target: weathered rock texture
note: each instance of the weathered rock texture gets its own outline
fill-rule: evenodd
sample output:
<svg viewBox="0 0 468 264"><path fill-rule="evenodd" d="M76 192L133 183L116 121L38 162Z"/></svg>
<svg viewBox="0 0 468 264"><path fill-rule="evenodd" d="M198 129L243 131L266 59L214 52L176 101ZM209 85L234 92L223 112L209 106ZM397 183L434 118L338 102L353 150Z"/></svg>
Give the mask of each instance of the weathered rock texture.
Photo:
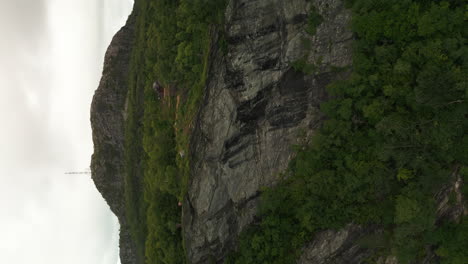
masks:
<svg viewBox="0 0 468 264"><path fill-rule="evenodd" d="M437 204L437 209L438 223L442 223L444 221L453 221L457 222L464 215L468 215L468 209L465 203L466 199L463 195L461 188L463 184L462 177L460 174L460 167L456 166L453 170L452 177L452 182L442 187L435 197ZM455 201L450 202L450 198L451 194L455 194Z"/></svg>
<svg viewBox="0 0 468 264"><path fill-rule="evenodd" d="M318 111L319 104L327 99L325 88L331 81L346 77L349 71L338 72L330 69L350 66L352 61L351 44L353 37L349 27L351 15L340 0L230 0L226 12L226 36L229 49L225 55L219 51L213 55L213 62L204 100L197 120L192 139L192 177L183 210L183 231L188 261L193 264L210 263L223 263L226 256L235 246L239 233L254 221L257 210L259 191L262 187L276 184L293 156L292 144L304 144L301 140L310 136L320 124L323 118ZM366 227L350 224L339 230L324 230L315 235L303 249L297 264L358 264L374 254L372 250L363 248L359 242L363 238L383 231L376 227ZM435 198L439 204L438 221L445 219L455 220L466 212L458 190L461 183L459 177L454 176L455 181L443 188ZM313 5L323 19L313 37L305 32L307 17ZM314 64L316 68L314 74L306 75L291 69L292 63L305 56L310 64ZM437 258L433 252L429 252L422 264L437 263ZM457 203L453 205L448 204L448 197L453 190L457 195ZM395 257L391 256L378 260L383 264L397 263Z"/></svg>
<svg viewBox="0 0 468 264"><path fill-rule="evenodd" d="M230 0L226 12L227 54L215 53L205 96L194 131L192 150L193 164L191 181L183 213L184 236L189 262L194 264L203 263L222 262L228 251L232 249L239 233L249 224L253 222L257 210L258 194L261 187L274 185L286 168L293 155L292 145L300 143L300 139L310 136L320 123L319 104L327 98L325 87L333 80L342 78L347 74L332 71L330 66L340 67L349 66L351 62L351 46L352 34L349 29L350 13L339 0L318 0L314 1L298 0ZM305 32L308 16L313 4L324 19L319 27L313 37ZM317 68L315 73L307 76L292 69L291 63L304 57Z"/></svg>
<svg viewBox="0 0 468 264"><path fill-rule="evenodd" d="M375 228L366 228L356 225L350 224L343 229L336 231L330 230L322 231L316 234L313 241L308 246L303 249L303 253L299 259L297 264L328 263L341 264L356 263L360 263L372 254L372 252L361 247L357 242L365 236L375 232Z"/></svg>
<svg viewBox="0 0 468 264"><path fill-rule="evenodd" d="M191 144L192 173L188 193L183 208L183 233L188 263L194 264L211 263L223 263L226 256L235 246L239 233L255 220L260 189L277 183L294 154L291 145L300 144L314 132L323 118L318 111L320 103L327 99L325 87L332 81L347 77L349 70L335 71L339 68L350 66L352 61L351 46L353 35L349 28L350 12L345 9L341 0L230 0L226 12L226 38L229 50L224 54L220 49L214 49L209 77L203 102L196 121ZM129 234L125 216L124 189L124 126L129 62L135 34L134 24L136 15L132 14L124 27L115 36L106 54L102 79L93 99L91 114L95 151L92 158L92 177L98 189L120 221L120 253L122 264L142 263L136 256L135 246ZM317 233L303 249L297 264L358 264L374 253L370 250L361 247L359 241L366 236L383 231L376 227L366 227L350 224L339 230L325 230ZM467 213L460 190L461 180L456 167L453 176L454 181L441 189L436 198L438 205L438 221L445 219L455 220ZM324 19L312 37L306 32L307 18L313 5ZM315 66L315 70L310 76L293 70L291 64L304 57ZM379 264L397 264L396 259L392 256L380 258ZM423 263L438 263L434 253L430 255ZM449 196L454 191L456 195L456 204L449 203Z"/></svg>
<svg viewBox="0 0 468 264"><path fill-rule="evenodd" d="M102 78L93 98L91 109L91 123L93 134L94 152L91 163L92 178L97 188L110 207L113 213L118 217L120 225L120 255L122 264L138 263L135 254L135 245L131 239L125 215L124 188L124 122L125 104L127 93L127 85L130 57L133 45L135 32L134 25L136 15L132 13L124 27L114 36L105 56Z"/></svg>
<svg viewBox="0 0 468 264"><path fill-rule="evenodd" d="M374 227L364 227L350 224L339 230L328 230L322 231L315 235L312 241L302 249L302 254L297 263L300 264L357 264L362 263L366 258L370 257L375 253L372 249L364 248L360 242L364 237L384 231ZM453 170L450 183L446 184L434 197L437 203L436 225L444 221L459 221L462 216L468 213L465 207L465 198L460 191L460 187L463 183L459 174L459 169L458 167ZM440 263L438 258L432 249L427 248L427 257L420 262L422 264L433 264ZM378 259L376 264L398 264L399 262L395 256L385 256ZM449 203L449 199L451 193L455 193L456 201Z"/></svg>

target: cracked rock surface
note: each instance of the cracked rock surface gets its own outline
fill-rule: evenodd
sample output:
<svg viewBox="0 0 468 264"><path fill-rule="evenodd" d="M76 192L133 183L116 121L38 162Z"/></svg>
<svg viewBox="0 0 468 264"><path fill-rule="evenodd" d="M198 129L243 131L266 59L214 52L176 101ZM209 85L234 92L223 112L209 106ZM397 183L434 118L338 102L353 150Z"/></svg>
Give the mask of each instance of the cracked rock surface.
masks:
<svg viewBox="0 0 468 264"><path fill-rule="evenodd" d="M351 48L353 35L349 28L351 16L350 11L345 9L341 0L230 0L225 15L227 52L213 48L212 61L204 97L193 131L190 156L192 168L191 180L183 208L183 235L188 263L194 264L211 263L223 263L227 254L235 248L238 236L247 226L255 222L261 187L276 185L294 154L291 146L304 144L320 125L323 118L319 111L319 104L328 99L325 88L331 81L348 77L352 59ZM134 26L136 14L132 13L126 24L114 37L106 53L102 79L94 96L91 108L91 123L93 131L94 152L91 166L93 182L120 221L120 256L122 264L138 264L144 261L137 259L135 245L131 238L125 215L124 190L124 136L125 106L129 65L135 34ZM365 237L383 231L377 227L361 226L351 223L338 230L321 230L302 249L297 264L359 264L374 253L369 249L362 248L359 241ZM455 221L468 212L460 189L463 183L457 167L452 174L452 182L442 187L435 197L438 205L436 224L446 220ZM306 31L308 15L313 6L324 19L312 37ZM303 58L314 68L310 75L294 70L290 65ZM395 256L381 256L377 264L399 264ZM438 263L436 255L429 251L423 264ZM449 195L455 192L456 204L449 203ZM342 67L345 71L335 71Z"/></svg>
<svg viewBox="0 0 468 264"><path fill-rule="evenodd" d="M301 139L311 135L323 119L319 112L319 104L328 98L324 88L332 81L346 76L346 72L331 71L331 66L340 67L350 66L351 60L351 46L352 34L349 29L350 13L339 0L319 0L315 1L297 0L230 0L226 12L226 27L228 50L224 55L220 50L214 54L207 87L192 138L192 176L183 212L184 239L189 263L205 263L222 262L227 253L233 248L239 233L253 221L257 210L259 190L265 186L271 186L278 182L280 175L286 168L294 153L290 146L301 143ZM313 4L324 19L313 36L306 33L307 18ZM315 65L315 71L309 75L293 70L290 64L304 57L309 63Z"/></svg>
<svg viewBox="0 0 468 264"><path fill-rule="evenodd" d="M303 253L297 263L300 264L311 264L332 263L336 264L361 263L372 253L372 251L362 248L357 241L365 236L375 231L375 228L367 228L352 224L350 224L339 230L327 230L319 232L314 236L314 240L306 247L303 249Z"/></svg>

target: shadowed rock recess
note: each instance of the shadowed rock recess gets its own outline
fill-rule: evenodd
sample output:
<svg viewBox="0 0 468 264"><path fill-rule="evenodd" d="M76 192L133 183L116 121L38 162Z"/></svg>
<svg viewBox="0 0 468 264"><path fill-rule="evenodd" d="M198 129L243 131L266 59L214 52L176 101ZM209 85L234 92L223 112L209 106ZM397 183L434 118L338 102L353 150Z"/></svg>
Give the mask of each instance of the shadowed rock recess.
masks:
<svg viewBox="0 0 468 264"><path fill-rule="evenodd" d="M135 245L130 236L129 229L125 215L124 188L124 118L130 57L136 32L134 27L136 15L132 12L126 24L113 38L110 45L106 51L102 76L99 86L94 95L91 107L91 124L93 132L94 153L91 162L92 178L97 188L110 207L113 213L118 217L120 225L120 239L119 243L121 264L138 263L135 254Z"/></svg>
<svg viewBox="0 0 468 264"><path fill-rule="evenodd" d="M346 73L330 70L350 65L352 33L349 28L350 14L341 1L271 0L234 0L229 2L225 15L228 50L225 54L218 52L213 59L205 96L192 139L192 151L193 163L191 181L183 213L184 236L189 263L204 263L221 262L234 245L239 233L253 221L257 210L259 191L263 186L271 186L277 183L293 155L292 144L302 144L301 140L310 136L319 125L323 118L319 112L319 106L327 97L325 88L331 81L345 77ZM313 36L306 32L307 22L313 4L323 19ZM290 67L294 62L304 58L314 67L314 73L307 75Z"/></svg>

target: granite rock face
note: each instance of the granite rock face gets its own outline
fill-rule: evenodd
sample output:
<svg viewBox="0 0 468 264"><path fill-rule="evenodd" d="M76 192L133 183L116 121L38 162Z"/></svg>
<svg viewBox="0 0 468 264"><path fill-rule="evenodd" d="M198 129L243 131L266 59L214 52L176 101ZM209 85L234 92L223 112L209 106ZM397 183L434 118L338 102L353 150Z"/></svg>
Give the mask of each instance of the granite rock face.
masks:
<svg viewBox="0 0 468 264"><path fill-rule="evenodd" d="M91 162L92 178L97 188L109 206L112 212L118 217L120 225L120 239L119 243L121 263L126 264L138 263L135 252L135 245L131 238L125 215L124 188L124 127L125 105L128 87L127 85L130 57L135 37L135 19L136 15L132 12L126 24L113 38L105 56L103 71L99 86L94 95L91 107L91 123L93 134L94 151Z"/></svg>
<svg viewBox="0 0 468 264"><path fill-rule="evenodd" d="M367 228L352 224L350 224L340 230L327 230L319 232L314 236L314 240L307 246L303 249L303 253L297 263L300 264L312 264L333 263L337 264L360 263L372 254L372 252L361 247L357 241L365 236L375 232L375 228Z"/></svg>
<svg viewBox="0 0 468 264"><path fill-rule="evenodd" d="M353 38L350 28L351 12L345 9L342 0L229 0L225 15L227 51L215 46L212 54L209 75L203 101L194 125L189 156L192 163L190 184L183 206L182 228L188 264L223 263L228 253L235 248L238 235L249 225L255 222L260 188L277 184L294 155L292 145L303 145L320 125L324 117L320 114L319 105L328 99L325 87L332 81L345 78L349 75L352 58L351 46ZM120 222L120 255L122 264L138 264L144 261L137 259L135 245L131 238L125 215L124 188L124 129L129 63L134 40L136 14L132 13L126 25L116 34L106 53L102 79L93 99L91 110L91 122L93 130L94 152L91 165L92 177L98 189ZM361 226L350 223L340 230L320 230L303 249L297 264L358 264L373 254L372 250L361 247L360 240L365 237L383 231L377 227ZM438 204L437 221L456 220L468 213L460 189L462 182L456 167L452 175L453 181L442 188L435 198ZM322 21L313 36L306 32L308 17L313 8L321 15ZM307 74L294 69L292 65L302 58L314 69ZM378 264L398 264L396 257L388 256L378 260ZM422 264L437 263L437 257L430 252ZM449 197L455 191L456 203L449 203Z"/></svg>
<svg viewBox="0 0 468 264"><path fill-rule="evenodd" d="M276 185L294 154L290 146L303 143L320 125L323 118L318 111L320 103L328 99L325 88L332 81L347 77L352 60L352 45L353 35L349 28L351 17L350 11L345 9L342 0L290 0L230 0L226 12L226 38L228 45L227 52L216 51L213 55L213 60L203 102L196 122L191 146L192 170L191 180L183 211L183 232L188 262L192 264L211 263L223 263L226 256L234 247L239 234L250 224L254 223L258 205L259 191L262 187ZM376 252L361 246L359 241L367 236L384 231L380 228L350 224L339 230L325 230L317 233L303 249L297 264L359 264ZM454 221L467 213L459 189L462 183L455 170L453 176L454 181L441 189L435 198L438 204L437 222L449 219ZM312 7L321 15L322 21L313 36L306 33L307 19ZM313 73L307 75L293 69L291 65L303 58L314 67ZM429 251L423 264L437 263L437 256ZM394 256L379 259L382 264L398 264ZM457 202L454 206L448 203L449 195L453 190L457 195Z"/></svg>
<svg viewBox="0 0 468 264"><path fill-rule="evenodd" d="M303 144L302 140L310 136L319 125L323 118L319 112L319 104L328 98L324 88L330 81L346 77L346 71L340 73L331 69L350 65L352 33L349 29L350 13L339 0L318 0L314 1L298 0L230 0L226 12L226 26L228 49L224 54L220 50L214 54L205 96L195 127L192 139L191 155L193 162L191 181L183 212L183 230L189 264L221 262L234 245L239 233L255 219L260 188L274 185L285 170L294 153L291 146L295 144ZM308 16L313 5L324 19L312 37L305 31ZM291 68L291 64L304 57L309 63L315 65L314 73L307 75Z"/></svg>

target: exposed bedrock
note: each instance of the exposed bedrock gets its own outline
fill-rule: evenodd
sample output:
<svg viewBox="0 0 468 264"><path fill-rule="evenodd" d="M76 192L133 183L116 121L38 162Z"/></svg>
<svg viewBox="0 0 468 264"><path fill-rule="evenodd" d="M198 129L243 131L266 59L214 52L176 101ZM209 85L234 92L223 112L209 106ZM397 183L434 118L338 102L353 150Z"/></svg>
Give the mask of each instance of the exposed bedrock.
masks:
<svg viewBox="0 0 468 264"><path fill-rule="evenodd" d="M346 77L346 72L331 71L332 68L349 66L351 62L351 48L352 34L349 29L350 13L339 0L319 0L315 1L297 0L230 0L226 11L227 53L217 52L214 56L204 98L192 137L192 176L183 213L184 236L189 263L203 263L222 262L227 253L233 248L239 233L254 220L257 209L259 191L262 187L275 185L285 170L294 153L291 146L313 134L323 118L319 112L319 106L327 97L325 88L331 81ZM306 33L307 18L313 4L324 19L313 37ZM313 74L306 75L291 68L291 64L304 57L317 68Z"/></svg>
<svg viewBox="0 0 468 264"><path fill-rule="evenodd" d="M135 245L131 238L125 214L124 187L124 126L125 104L128 87L128 75L131 53L135 37L135 19L136 15L132 12L126 24L113 38L106 52L103 71L99 86L94 95L91 107L91 123L93 134L94 151L91 162L92 178L98 190L108 204L112 212L118 217L120 225L120 237L119 241L121 264L137 264Z"/></svg>
<svg viewBox="0 0 468 264"><path fill-rule="evenodd" d="M294 154L291 145L301 144L315 132L323 119L319 111L319 104L327 100L326 87L330 82L347 77L352 60L352 33L349 28L351 17L350 11L345 9L342 0L290 0L230 0L226 12L226 37L228 48L226 53L218 51L214 54L204 98L195 126L192 142L192 176L183 210L183 230L188 261L193 264L210 263L223 263L226 256L235 246L238 236L247 226L255 221L261 187L276 185ZM341 229L319 231L303 249L297 264L359 264L375 253L370 249L363 248L359 241L367 236L383 231L376 226L360 226L350 223ZM451 181L435 197L438 204L437 223L448 219L455 221L467 212L459 188L462 183L455 168ZM307 19L313 5L323 19L313 36L306 33ZM291 64L304 57L316 69L308 75L292 69ZM438 263L437 258L430 248L423 264ZM398 264L395 257L389 256L378 259L381 264ZM457 202L454 206L448 203L449 195L453 190L457 195Z"/></svg>

